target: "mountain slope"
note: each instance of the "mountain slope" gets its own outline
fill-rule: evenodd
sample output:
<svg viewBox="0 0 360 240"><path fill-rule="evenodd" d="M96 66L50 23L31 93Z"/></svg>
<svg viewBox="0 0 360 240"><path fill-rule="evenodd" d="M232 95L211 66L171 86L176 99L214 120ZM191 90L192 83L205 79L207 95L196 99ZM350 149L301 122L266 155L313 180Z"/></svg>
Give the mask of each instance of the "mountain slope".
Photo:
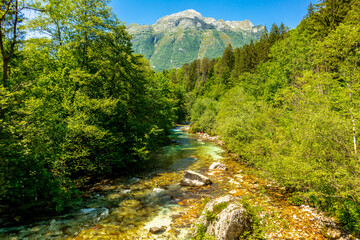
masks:
<svg viewBox="0 0 360 240"><path fill-rule="evenodd" d="M135 52L142 54L148 59L156 71L160 71L164 69L177 68L198 58L200 59L205 57L212 58L220 57L228 44L232 44L233 47L240 47L252 40L256 40L260 38L263 30L263 26L254 26L249 20L229 22L231 21L216 20L212 18L206 18L194 10L188 10L160 18L154 25L143 25L133 24L129 25L127 29L129 33L133 35L132 43Z"/></svg>

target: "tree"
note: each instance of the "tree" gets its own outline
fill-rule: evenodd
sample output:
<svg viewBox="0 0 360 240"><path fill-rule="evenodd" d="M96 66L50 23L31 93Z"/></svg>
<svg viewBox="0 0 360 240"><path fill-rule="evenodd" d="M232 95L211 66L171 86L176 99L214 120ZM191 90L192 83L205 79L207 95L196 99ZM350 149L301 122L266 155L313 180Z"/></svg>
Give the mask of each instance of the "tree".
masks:
<svg viewBox="0 0 360 240"><path fill-rule="evenodd" d="M352 0L322 0L318 3L310 6L307 21L307 26L315 37L324 38L331 30L335 30L338 25L343 21L346 15L351 8Z"/></svg>
<svg viewBox="0 0 360 240"><path fill-rule="evenodd" d="M43 34L52 39L52 43L57 47L61 46L69 41L70 24L71 20L69 16L75 6L71 2L70 0L42 0L41 5L40 2L38 8L41 9L41 13L35 18L28 20L27 27L29 30L38 32L39 34Z"/></svg>
<svg viewBox="0 0 360 240"><path fill-rule="evenodd" d="M224 51L221 60L222 66L228 71L232 71L232 70L234 67L235 59L232 46L233 45L229 44Z"/></svg>
<svg viewBox="0 0 360 240"><path fill-rule="evenodd" d="M340 26L320 43L317 53L318 58L316 63L321 64L321 68L326 73L330 73L333 78L345 83L343 91L347 92L348 97L346 101L342 102L342 109L347 109L348 115L352 124L352 130L353 148L355 156L357 157L357 131L356 118L354 117L358 115L356 111L359 100L354 93L358 91L360 86L359 58L360 50L360 40L359 27L350 25L340 24Z"/></svg>
<svg viewBox="0 0 360 240"><path fill-rule="evenodd" d="M126 32L126 28L114 15L107 5L109 1L97 0L74 0L60 1L56 0L42 1L36 18L30 21L27 29L47 35L26 39L19 48L19 27L22 23L20 1L3 1L2 24L1 30L5 56L13 68L11 78L12 82L20 81L25 83L14 89L0 85L0 148L0 185L0 202L17 206L35 202L52 206L60 211L70 206L78 193L77 188L86 178L123 173L126 166L131 165L133 171L143 167L150 158L149 152L162 145L176 118L175 113L183 114L177 104L182 105L184 96L181 88L175 88L167 78L157 78L147 61L142 56L133 54L130 35ZM191 72L196 78L200 71L195 63Z"/></svg>
<svg viewBox="0 0 360 240"><path fill-rule="evenodd" d="M1 2L0 23L0 49L2 57L2 69L3 73L2 75L3 85L7 87L9 86L8 80L10 73L9 65L17 46L18 46L20 40L22 39L24 32L19 30L20 26L24 19L24 15L22 11L25 9L25 2L20 0L4 0Z"/></svg>
<svg viewBox="0 0 360 240"><path fill-rule="evenodd" d="M269 41L270 45L272 45L279 39L281 35L279 27L274 23L271 28L269 36Z"/></svg>

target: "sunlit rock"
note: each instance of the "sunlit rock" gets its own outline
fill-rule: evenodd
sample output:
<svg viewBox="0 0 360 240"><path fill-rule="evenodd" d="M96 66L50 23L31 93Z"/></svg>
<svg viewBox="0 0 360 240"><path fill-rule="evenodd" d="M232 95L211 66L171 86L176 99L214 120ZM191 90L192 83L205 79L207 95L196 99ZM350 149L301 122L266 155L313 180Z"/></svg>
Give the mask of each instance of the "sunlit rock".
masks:
<svg viewBox="0 0 360 240"><path fill-rule="evenodd" d="M206 228L206 234L210 236L214 237L218 240L229 240L238 239L239 236L251 230L252 221L251 217L247 212L245 208L238 201L239 199L229 195L218 198L211 201L207 204L198 221L196 226L202 226L202 228ZM195 235L199 234L197 231Z"/></svg>
<svg viewBox="0 0 360 240"><path fill-rule="evenodd" d="M218 162L214 162L214 164L213 162L209 168L209 170L218 170L225 171L227 170L227 166Z"/></svg>
<svg viewBox="0 0 360 240"><path fill-rule="evenodd" d="M121 193L124 194L128 194L132 191L129 189L124 189L126 190L122 190Z"/></svg>
<svg viewBox="0 0 360 240"><path fill-rule="evenodd" d="M158 194L163 192L166 190L159 188L154 188L153 191L153 193Z"/></svg>
<svg viewBox="0 0 360 240"><path fill-rule="evenodd" d="M161 227L152 227L149 229L149 233L150 232L153 234L158 234L163 233L166 229L168 227L163 226Z"/></svg>
<svg viewBox="0 0 360 240"><path fill-rule="evenodd" d="M190 170L185 170L183 176L181 180L180 185L185 186L203 186L212 184L211 180L207 177L205 176Z"/></svg>
<svg viewBox="0 0 360 240"><path fill-rule="evenodd" d="M324 227L325 231L323 229L323 231L327 233L325 235L327 239L353 239L351 238L341 238L342 234L341 230L337 228L334 226L326 226Z"/></svg>

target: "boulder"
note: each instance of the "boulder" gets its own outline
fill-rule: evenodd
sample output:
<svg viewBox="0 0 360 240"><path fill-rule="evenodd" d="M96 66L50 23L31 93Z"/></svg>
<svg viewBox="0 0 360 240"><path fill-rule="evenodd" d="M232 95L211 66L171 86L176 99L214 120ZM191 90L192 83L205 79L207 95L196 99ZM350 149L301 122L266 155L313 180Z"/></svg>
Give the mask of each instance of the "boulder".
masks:
<svg viewBox="0 0 360 240"><path fill-rule="evenodd" d="M164 230L165 232L167 227L165 226L160 227L162 228L156 227L151 227L149 230L150 233L155 234L160 234L164 232Z"/></svg>
<svg viewBox="0 0 360 240"><path fill-rule="evenodd" d="M232 240L237 239L243 234L249 231L251 231L252 219L244 207L239 203L238 198L229 195L210 201L205 207L205 208L197 222L197 226L202 226L202 229L206 229L205 234L209 236L214 237L218 240ZM196 236L200 233L196 232Z"/></svg>
<svg viewBox="0 0 360 240"><path fill-rule="evenodd" d="M211 180L207 177L205 176L190 170L185 170L183 176L181 180L180 185L185 186L203 186L212 184Z"/></svg>
<svg viewBox="0 0 360 240"><path fill-rule="evenodd" d="M209 168L209 170L218 170L225 171L227 170L227 166L223 164L216 162L214 162L214 164L213 162Z"/></svg>

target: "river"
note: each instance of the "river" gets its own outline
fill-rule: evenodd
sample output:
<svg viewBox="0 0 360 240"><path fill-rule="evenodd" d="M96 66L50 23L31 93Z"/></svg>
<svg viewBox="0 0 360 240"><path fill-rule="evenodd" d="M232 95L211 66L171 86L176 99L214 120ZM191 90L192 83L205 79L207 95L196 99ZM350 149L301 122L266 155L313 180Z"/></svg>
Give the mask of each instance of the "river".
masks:
<svg viewBox="0 0 360 240"><path fill-rule="evenodd" d="M266 234L269 239L279 238L302 239L325 239L321 233L324 221L332 221L308 206L293 206L287 203L285 190L273 183L264 181L251 174L252 170L232 158L222 147L210 142L199 141L195 135L189 134L177 127L171 131L172 144L163 148L160 154L155 157L151 168L148 172L132 178L121 178L113 180L105 180L93 186L88 193L88 199L70 213L27 225L9 228L0 228L0 239L18 240L37 239L190 239L193 227L203 208L206 200L227 194L238 196L247 197L252 205L261 207L261 216L264 226L267 226ZM185 169L191 169L206 175L214 182L211 186L203 187L181 187L179 183ZM229 167L228 171L219 172L219 171L212 172L207 169L214 161L224 163ZM163 227L164 232L160 234L153 234L148 230L152 227Z"/></svg>

